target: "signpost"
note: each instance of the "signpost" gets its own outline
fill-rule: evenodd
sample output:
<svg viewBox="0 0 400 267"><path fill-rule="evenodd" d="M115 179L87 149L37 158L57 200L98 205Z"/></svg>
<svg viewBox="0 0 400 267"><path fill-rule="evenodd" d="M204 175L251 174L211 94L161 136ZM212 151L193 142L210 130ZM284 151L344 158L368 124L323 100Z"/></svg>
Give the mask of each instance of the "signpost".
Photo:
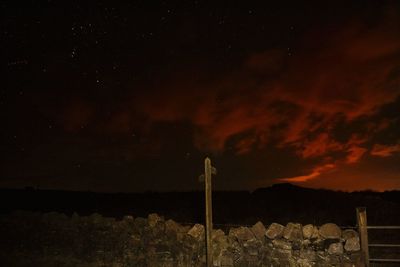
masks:
<svg viewBox="0 0 400 267"><path fill-rule="evenodd" d="M213 227L212 222L212 174L216 175L216 170L211 164L211 160L207 157L205 160L205 174L200 176L200 181L205 181L205 204L206 212L205 210L206 230L206 253L207 267L213 267L212 252L212 231Z"/></svg>

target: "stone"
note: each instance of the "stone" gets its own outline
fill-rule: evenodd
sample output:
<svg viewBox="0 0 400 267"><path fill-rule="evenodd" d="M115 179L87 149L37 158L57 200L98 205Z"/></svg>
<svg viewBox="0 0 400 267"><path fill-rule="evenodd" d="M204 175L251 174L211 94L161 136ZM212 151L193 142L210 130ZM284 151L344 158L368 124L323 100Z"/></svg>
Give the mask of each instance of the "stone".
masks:
<svg viewBox="0 0 400 267"><path fill-rule="evenodd" d="M239 242L242 242L255 238L254 234L251 232L249 228L241 226L242 227L235 228L231 228L229 232L229 236L235 237Z"/></svg>
<svg viewBox="0 0 400 267"><path fill-rule="evenodd" d="M334 243L330 244L329 248L328 249L328 254L333 255L342 255L343 253L343 247L342 243L341 243L337 242L339 243Z"/></svg>
<svg viewBox="0 0 400 267"><path fill-rule="evenodd" d="M272 241L272 245L273 244L275 248L287 250L291 250L292 248L292 246L288 241L280 239L276 239Z"/></svg>
<svg viewBox="0 0 400 267"><path fill-rule="evenodd" d="M357 234L359 233L352 229L347 229L343 231L342 234L342 238L345 240L347 240L351 238L358 237L359 235Z"/></svg>
<svg viewBox="0 0 400 267"><path fill-rule="evenodd" d="M279 261L277 262L282 262L282 260L286 260L292 257L292 251L289 249L274 249L271 254L272 259L273 258L277 258ZM283 265L281 266L287 266L285 265L281 264Z"/></svg>
<svg viewBox="0 0 400 267"><path fill-rule="evenodd" d="M213 248L213 255L217 255L223 250L227 249L229 246L229 244L226 236L224 236L222 237L217 238L219 239L213 240L212 246Z"/></svg>
<svg viewBox="0 0 400 267"><path fill-rule="evenodd" d="M228 247L228 239L224 232L222 230L218 229L219 230L213 230L212 234L213 246L213 251L215 251L216 253L220 253L219 252L227 247Z"/></svg>
<svg viewBox="0 0 400 267"><path fill-rule="evenodd" d="M56 257L49 260L60 262L64 261L69 262L73 265L98 266L98 265L119 267L126 266L178 267L191 266L196 267L205 266L205 259L206 251L204 239L205 230L202 224L186 226L181 225L172 220L164 220L159 215L142 218L125 217L119 221L98 215L90 217L80 217L76 214L71 218L66 218L62 215L54 213L41 215L33 221L29 218L0 218L0 224L4 223L4 232L7 238L14 230L18 231L18 238L33 232L34 236L28 236L31 241L25 248L36 247L45 250ZM275 231L274 239L267 239L267 232L261 223L257 223L251 227L234 228L228 235L218 228L212 231L212 251L214 267L228 267L241 266L245 267L266 266L276 267L281 266L317 267L340 266L363 266L360 262L362 255L360 248L360 241L356 230L342 231L341 237L333 239L318 238L319 229L312 224L301 227L297 224L288 224L285 231L285 226L280 226L280 231ZM289 240L299 236L297 232L301 230L302 240ZM55 265L44 261L40 266ZM16 223L15 219L22 221L20 226ZM59 245L55 242L68 241ZM40 224L44 227L35 228ZM312 238L315 233L317 238ZM270 225L269 230L274 229Z"/></svg>
<svg viewBox="0 0 400 267"><path fill-rule="evenodd" d="M92 214L87 218L89 223L96 224L101 224L103 221L103 217L102 215L97 213L94 213Z"/></svg>
<svg viewBox="0 0 400 267"><path fill-rule="evenodd" d="M279 238L283 235L283 232L285 228L283 225L276 223L272 223L268 228L266 231L265 235L270 239L274 239Z"/></svg>
<svg viewBox="0 0 400 267"><path fill-rule="evenodd" d="M316 257L316 253L313 249L307 248L309 249L302 249L300 252L300 258L305 259L309 261L316 261L317 255Z"/></svg>
<svg viewBox="0 0 400 267"><path fill-rule="evenodd" d="M109 226L114 225L112 224L116 223L116 219L113 217L104 217L103 219L104 223L105 223Z"/></svg>
<svg viewBox="0 0 400 267"><path fill-rule="evenodd" d="M258 221L257 223L252 226L251 230L256 238L262 241L264 240L265 236L266 229L262 222Z"/></svg>
<svg viewBox="0 0 400 267"><path fill-rule="evenodd" d="M221 267L223 266L226 267L234 266L234 264L233 259L231 255L223 255L220 260Z"/></svg>
<svg viewBox="0 0 400 267"><path fill-rule="evenodd" d="M174 266L173 262L173 258L170 252L168 251L164 251L162 252L158 252L154 255L151 256L153 257L148 257L147 262L147 266L157 266L170 267Z"/></svg>
<svg viewBox="0 0 400 267"><path fill-rule="evenodd" d="M343 266L342 263L342 256L344 255L340 255L328 254L324 263L326 267L327 266Z"/></svg>
<svg viewBox="0 0 400 267"><path fill-rule="evenodd" d="M184 240L187 235L187 234L191 228L191 227L187 225L185 226L180 226L177 230L177 240L181 242Z"/></svg>
<svg viewBox="0 0 400 267"><path fill-rule="evenodd" d="M243 246L244 250L248 255L253 256L258 256L260 248L262 247L262 243L260 240L256 239L250 239L243 243Z"/></svg>
<svg viewBox="0 0 400 267"><path fill-rule="evenodd" d="M141 240L142 242L140 235L136 234L133 234L129 237L131 237L130 240L130 245L131 243L133 247L139 247L141 244Z"/></svg>
<svg viewBox="0 0 400 267"><path fill-rule="evenodd" d="M224 266L228 267L234 266L234 262L232 253L225 249L224 249L222 250L221 250L218 256L213 258L213 266Z"/></svg>
<svg viewBox="0 0 400 267"><path fill-rule="evenodd" d="M313 232L311 238L311 239L316 240L314 239L319 239L320 237L319 230L317 226L314 226L313 228Z"/></svg>
<svg viewBox="0 0 400 267"><path fill-rule="evenodd" d="M182 237L183 238L179 241L181 244L181 245L186 253L189 251L191 252L198 251L201 244L199 244L204 242L204 238L199 237L200 240L196 239L194 236L187 234Z"/></svg>
<svg viewBox="0 0 400 267"><path fill-rule="evenodd" d="M220 238L225 236L225 233L220 229L213 229L212 234L212 240L216 240L220 239Z"/></svg>
<svg viewBox="0 0 400 267"><path fill-rule="evenodd" d="M299 250L301 249L303 245L303 241L299 239L300 240L295 240L291 242L292 244L292 249L295 250Z"/></svg>
<svg viewBox="0 0 400 267"><path fill-rule="evenodd" d="M300 224L288 223L284 230L283 235L284 238L291 241L296 241L301 240L303 239L302 228Z"/></svg>
<svg viewBox="0 0 400 267"><path fill-rule="evenodd" d="M302 230L303 236L305 239L311 239L312 236L314 232L314 226L312 224L308 224L304 226L303 226Z"/></svg>
<svg viewBox="0 0 400 267"><path fill-rule="evenodd" d="M170 219L165 222L165 234L169 237L167 238L177 239L177 235L180 228L180 225L174 221Z"/></svg>
<svg viewBox="0 0 400 267"><path fill-rule="evenodd" d="M53 226L63 228L65 224L68 220L68 218L65 214L56 212L50 212L42 215L42 222L46 224L53 225Z"/></svg>
<svg viewBox="0 0 400 267"><path fill-rule="evenodd" d="M170 219L165 222L165 231L168 232L174 232L174 233L178 232L179 226L180 228L179 224L174 221Z"/></svg>
<svg viewBox="0 0 400 267"><path fill-rule="evenodd" d="M316 250L324 250L325 248L325 240L321 239L314 239L311 244L311 246L314 250L318 251Z"/></svg>
<svg viewBox="0 0 400 267"><path fill-rule="evenodd" d="M151 227L155 227L159 222L163 222L164 220L162 216L161 218L158 214L154 213L153 213L148 215L148 225Z"/></svg>
<svg viewBox="0 0 400 267"><path fill-rule="evenodd" d="M136 227L141 229L145 227L147 225L147 221L146 219L141 217L138 217L134 219L134 223Z"/></svg>
<svg viewBox="0 0 400 267"><path fill-rule="evenodd" d="M347 239L344 246L345 250L350 252L359 251L360 249L360 243L358 235L357 237L352 237Z"/></svg>
<svg viewBox="0 0 400 267"><path fill-rule="evenodd" d="M242 261L243 259L243 250L241 245L236 241L232 242L231 241L229 248L228 246L228 251L231 253L232 257L233 260L236 265Z"/></svg>
<svg viewBox="0 0 400 267"><path fill-rule="evenodd" d="M300 259L296 261L296 265L294 266L303 267L313 267L314 265L315 264L311 262L306 259Z"/></svg>
<svg viewBox="0 0 400 267"><path fill-rule="evenodd" d="M188 225L183 225L185 226L180 225L180 227L178 229L178 233L184 233L186 234L192 227Z"/></svg>
<svg viewBox="0 0 400 267"><path fill-rule="evenodd" d="M74 221L80 221L80 216L75 212L74 212L71 217L71 220Z"/></svg>
<svg viewBox="0 0 400 267"><path fill-rule="evenodd" d="M134 220L133 216L129 215L127 215L123 217L123 221L126 221L128 223L133 223L134 221Z"/></svg>
<svg viewBox="0 0 400 267"><path fill-rule="evenodd" d="M187 233L188 235L193 237L194 239L198 241L206 239L205 238L205 229L203 225L199 224L195 224Z"/></svg>
<svg viewBox="0 0 400 267"><path fill-rule="evenodd" d="M327 224L322 225L319 230L319 235L325 239L339 239L341 236L341 229L335 224L331 223L327 223Z"/></svg>

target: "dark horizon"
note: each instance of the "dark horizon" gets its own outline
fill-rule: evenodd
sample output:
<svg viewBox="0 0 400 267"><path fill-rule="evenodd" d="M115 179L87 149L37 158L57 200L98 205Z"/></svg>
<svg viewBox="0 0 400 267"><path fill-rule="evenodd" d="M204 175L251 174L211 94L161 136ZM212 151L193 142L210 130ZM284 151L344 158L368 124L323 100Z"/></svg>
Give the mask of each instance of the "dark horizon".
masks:
<svg viewBox="0 0 400 267"><path fill-rule="evenodd" d="M246 191L213 191L213 215L215 224L244 224L251 225L260 220L266 223L276 222L285 223L292 221L303 223L322 224L331 220L341 225L355 225L355 210L359 207L366 207L369 215L369 224L398 224L400 220L400 191L382 192L345 192L304 188L288 184L281 184L267 188L263 188L252 192ZM37 216L45 216L46 212L52 214L56 212L71 216L75 213L81 216L89 216L95 213L108 217L120 219L127 215L138 217L145 217L149 214L154 213L182 222L200 223L204 221L204 192L199 191L183 192L142 192L122 193L78 192L67 191L20 189L0 189L0 215L27 216L33 213ZM381 217L383 211L385 216Z"/></svg>
<svg viewBox="0 0 400 267"><path fill-rule="evenodd" d="M148 194L181 193L199 193L204 194L204 184L201 184L200 188L180 191L176 190L168 191L156 190L134 191L103 191L81 190L71 190L59 188L42 188L33 186L15 187L0 187L0 191L37 191L60 192L83 193L106 194L110 195L115 194ZM367 193L376 194L396 192L400 192L400 189L394 189L390 190L380 191L369 189L349 191L337 189L321 188L308 187L300 185L293 183L281 182L283 183L276 183L269 186L257 188L251 190L241 189L235 190L213 189L213 192L220 193L228 192L237 193L243 192L251 194L257 191L259 191L283 187L289 188L311 190L322 191L326 191L340 193L346 193L351 194L356 193Z"/></svg>

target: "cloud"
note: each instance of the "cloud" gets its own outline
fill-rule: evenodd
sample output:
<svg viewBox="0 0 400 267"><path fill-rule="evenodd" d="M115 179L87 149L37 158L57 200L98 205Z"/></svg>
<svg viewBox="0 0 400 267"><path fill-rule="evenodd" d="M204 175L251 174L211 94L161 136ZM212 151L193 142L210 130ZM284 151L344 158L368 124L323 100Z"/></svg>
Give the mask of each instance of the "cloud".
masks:
<svg viewBox="0 0 400 267"><path fill-rule="evenodd" d="M360 145L365 145L368 141L370 137L370 136L366 135L362 136L358 134L352 134L351 138L349 140L345 146L345 150L347 154L347 155L344 161L345 164L353 164L359 162L368 150L368 149Z"/></svg>
<svg viewBox="0 0 400 267"><path fill-rule="evenodd" d="M325 188L348 191L363 190L371 189L380 191L389 190L395 190L399 188L399 180L400 176L398 171L392 167L397 165L398 158L387 158L383 161L373 157L360 162L356 165L341 165L329 171L323 172L318 176L300 184L303 186L315 188Z"/></svg>
<svg viewBox="0 0 400 267"><path fill-rule="evenodd" d="M311 157L322 156L328 153L328 152L339 151L343 149L343 144L340 143L336 141L331 137L330 137L328 133L321 133L316 137L311 140L306 140L302 145L302 147L299 152L302 158L307 158Z"/></svg>
<svg viewBox="0 0 400 267"><path fill-rule="evenodd" d="M357 163L367 151L367 149L362 147L356 146L351 146L347 151L348 153L346 159L346 163L350 164L353 163Z"/></svg>
<svg viewBox="0 0 400 267"><path fill-rule="evenodd" d="M316 178L320 176L321 174L331 170L335 169L336 165L331 163L329 163L313 168L312 170L309 174L305 175L298 176L294 177L284 178L278 179L279 181L286 182L305 182Z"/></svg>
<svg viewBox="0 0 400 267"><path fill-rule="evenodd" d="M400 95L400 47L399 22L396 17L389 17L375 25L352 21L343 26L325 33L311 32L305 35L303 40L292 49L290 56L285 49L267 49L249 55L231 71L210 77L206 70L200 69L191 74L185 69L166 78L156 77L154 83L141 92L135 91L123 110L112 113L110 121L103 126L109 133L129 133L133 131L157 131L157 124L169 124L174 125L182 123L190 124L194 147L203 152L223 152L230 146L238 154L243 155L270 145L291 151L302 160L313 160L314 167L307 175L283 179L289 181L309 181L344 164L354 164L360 161L368 151L368 144L377 132L384 131L390 123L388 119L377 116L382 107L395 101ZM77 106L68 112L69 118L65 128L75 130L93 118L93 110ZM374 146L370 155L383 156L394 154L397 148L388 152L381 146ZM367 133L356 136L350 131L339 136L354 124L358 125L356 131ZM326 158L332 159L326 163Z"/></svg>
<svg viewBox="0 0 400 267"><path fill-rule="evenodd" d="M371 155L379 157L387 157L391 156L395 153L400 152L400 144L390 145L375 144L372 149L370 153Z"/></svg>
<svg viewBox="0 0 400 267"><path fill-rule="evenodd" d="M303 158L313 157L317 156L322 158L322 162L314 165L311 172L306 175L282 178L276 180L281 181L299 183L309 182L311 180L316 179L333 171L342 168L346 165L358 163L368 150L367 148L361 146L368 141L368 137L362 137L359 135L353 134L350 138L347 143L338 143L325 134L320 134L308 148L304 150L305 154L301 154ZM326 155L337 151L343 152L344 156L343 158L326 156Z"/></svg>
<svg viewBox="0 0 400 267"><path fill-rule="evenodd" d="M302 158L318 157L334 152L342 151L348 153L347 160L350 164L358 161L365 152L363 148L355 146L349 147L346 142L336 140L333 134L340 121L349 124L361 118L375 116L381 107L394 101L400 95L398 70L400 57L400 37L396 32L397 24L384 21L380 25L366 26L361 23L351 22L346 28L337 30L324 36L318 36L319 44L314 43L315 36L311 33L290 57L282 50L273 49L250 55L241 68L211 81L201 79L195 80L177 76L166 82L166 89L161 82L158 94L144 94L133 103L136 111L145 115L149 121L156 123L160 121L173 122L189 121L194 127L194 142L200 151L223 151L229 140L236 140L237 153L242 154L264 146L273 139L279 147L293 147ZM374 126L383 129L385 123ZM245 138L241 140L238 136Z"/></svg>

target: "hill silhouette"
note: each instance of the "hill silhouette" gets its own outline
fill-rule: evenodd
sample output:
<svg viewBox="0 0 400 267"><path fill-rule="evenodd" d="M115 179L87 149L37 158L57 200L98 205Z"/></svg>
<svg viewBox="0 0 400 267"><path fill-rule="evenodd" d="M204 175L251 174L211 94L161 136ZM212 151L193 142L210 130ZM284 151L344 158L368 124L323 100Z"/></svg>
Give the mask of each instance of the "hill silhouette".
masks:
<svg viewBox="0 0 400 267"><path fill-rule="evenodd" d="M348 193L346 192L307 188L285 183L265 188L260 188L252 192L244 191L219 191L213 192L213 215L215 224L252 224L259 220L267 224L273 222L279 222L283 224L292 221L304 223L322 224L326 222L333 222L345 226L355 225L355 207L367 207L368 219L368 224L400 224L400 191L381 192L365 191ZM184 192L155 192L133 193L106 193L48 190L27 188L25 189L0 189L0 211L3 215L18 210L38 212L59 212L70 215L75 212L81 215L88 215L94 213L99 213L106 216L119 218L126 215L140 216L144 217L151 213L155 212L183 223L204 222L204 197L202 191Z"/></svg>

